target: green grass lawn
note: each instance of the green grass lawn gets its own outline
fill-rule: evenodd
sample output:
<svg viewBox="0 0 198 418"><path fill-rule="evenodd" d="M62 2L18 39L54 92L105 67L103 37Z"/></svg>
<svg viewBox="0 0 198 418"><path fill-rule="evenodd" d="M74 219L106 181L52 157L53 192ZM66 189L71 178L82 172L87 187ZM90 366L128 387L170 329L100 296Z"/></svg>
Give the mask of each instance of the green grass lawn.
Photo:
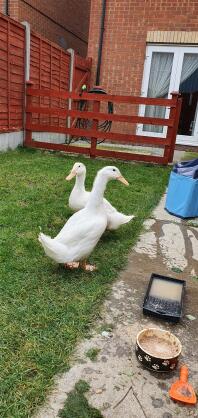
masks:
<svg viewBox="0 0 198 418"><path fill-rule="evenodd" d="M101 302L110 288L110 284L118 275L119 270L124 267L128 251L136 241L143 223L159 200L168 181L169 169L152 165L116 163L122 173L130 182L130 186L126 187L118 182L110 182L106 195L122 212L136 214L135 220L114 232L106 232L89 260L97 264L98 271L90 274L80 271L68 271L56 264L46 257L37 239L40 226L44 232L54 237L71 214L67 205L69 194L74 183L65 182L65 178L75 161L81 161L86 164L88 172L87 187L90 188L97 170L106 165L115 163L107 161L85 159L81 157L76 158L59 153L53 153L20 149L18 150L0 154L0 247L1 335L1 378L2 402L0 412L1 418L31 417L33 412L44 400L48 389L53 383L53 375L69 368L69 359L77 340L88 334L92 323L99 313Z"/></svg>
<svg viewBox="0 0 198 418"><path fill-rule="evenodd" d="M188 160L190 160L198 158L198 153L196 152L186 152L183 158L182 159L183 161Z"/></svg>

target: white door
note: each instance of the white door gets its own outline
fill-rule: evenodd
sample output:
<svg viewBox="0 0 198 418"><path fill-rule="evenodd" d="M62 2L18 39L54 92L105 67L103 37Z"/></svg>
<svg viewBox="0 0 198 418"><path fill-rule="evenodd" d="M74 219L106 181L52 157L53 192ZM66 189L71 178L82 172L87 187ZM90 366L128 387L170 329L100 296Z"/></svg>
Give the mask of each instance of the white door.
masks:
<svg viewBox="0 0 198 418"><path fill-rule="evenodd" d="M171 92L176 91L180 91L182 98L182 106L177 138L177 143L187 145L198 145L198 56L198 47L164 46L151 45L147 47L141 95L145 97L160 97L164 98L171 97ZM141 135L166 137L167 127L138 124L137 129L137 134ZM160 117L168 117L169 109L159 106L149 106L141 105L139 113L141 116Z"/></svg>

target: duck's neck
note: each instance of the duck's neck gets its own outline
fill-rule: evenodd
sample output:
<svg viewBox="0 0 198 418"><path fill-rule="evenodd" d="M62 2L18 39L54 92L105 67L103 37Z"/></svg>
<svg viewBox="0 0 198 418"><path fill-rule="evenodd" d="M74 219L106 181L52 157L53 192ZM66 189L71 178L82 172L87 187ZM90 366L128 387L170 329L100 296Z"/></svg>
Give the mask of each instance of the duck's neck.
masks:
<svg viewBox="0 0 198 418"><path fill-rule="evenodd" d="M79 191L84 192L85 190L85 178L86 174L84 173L80 175L77 175L76 177L74 189Z"/></svg>
<svg viewBox="0 0 198 418"><path fill-rule="evenodd" d="M103 200L104 194L108 180L101 174L99 173L96 178L94 182L93 188L91 192L89 200L87 204L87 207L96 209L102 205L103 204Z"/></svg>

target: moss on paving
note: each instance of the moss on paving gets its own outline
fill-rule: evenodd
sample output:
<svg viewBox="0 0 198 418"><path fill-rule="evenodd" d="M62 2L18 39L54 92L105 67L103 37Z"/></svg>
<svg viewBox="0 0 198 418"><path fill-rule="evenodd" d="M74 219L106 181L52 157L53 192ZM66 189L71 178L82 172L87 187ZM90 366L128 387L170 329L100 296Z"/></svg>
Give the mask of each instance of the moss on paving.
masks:
<svg viewBox="0 0 198 418"><path fill-rule="evenodd" d="M90 360L94 361L96 360L98 355L100 351L100 349L96 347L92 347L94 348L90 348L86 353L86 358L87 356Z"/></svg>
<svg viewBox="0 0 198 418"><path fill-rule="evenodd" d="M63 409L59 412L59 417L64 418L103 418L103 417L100 412L100 411L90 406L85 396L85 394L90 388L89 384L86 381L80 380L75 386L74 390L69 393Z"/></svg>
<svg viewBox="0 0 198 418"><path fill-rule="evenodd" d="M2 378L0 417L11 418L31 417L36 408L44 401L47 391L53 383L53 376L69 367L70 356L78 340L90 333L91 325L98 314L103 299L109 290L111 282L116 279L119 271L126 263L128 251L135 242L141 230L144 219L148 217L152 209L158 202L168 181L169 169L157 166L136 164L116 163L125 177L129 180L130 184L128 188L118 182L110 182L106 195L118 209L128 214L132 213L137 216L133 221L113 233L106 231L89 260L97 264L99 270L90 274L81 271L68 271L45 256L37 238L40 226L44 232L54 237L71 214L68 205L68 197L74 183L65 182L65 177L76 160L86 163L88 175L86 188L90 188L97 170L104 166L113 163L106 160L93 160L56 153L20 149L15 151L0 154L0 193L1 197L0 212L0 288L1 299L0 304L1 314L1 367L0 374Z"/></svg>

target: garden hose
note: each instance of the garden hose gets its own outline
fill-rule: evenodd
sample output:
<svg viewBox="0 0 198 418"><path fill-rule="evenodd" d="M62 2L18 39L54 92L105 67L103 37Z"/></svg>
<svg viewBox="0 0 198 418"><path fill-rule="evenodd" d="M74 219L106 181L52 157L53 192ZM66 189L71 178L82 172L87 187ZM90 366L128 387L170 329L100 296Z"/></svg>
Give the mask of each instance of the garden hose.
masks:
<svg viewBox="0 0 198 418"><path fill-rule="evenodd" d="M75 128L88 130L91 129L92 125L93 122L88 119L81 118L77 118L76 122L75 123ZM105 120L105 121L98 124L98 130L105 132L109 132L111 130L112 122L112 121ZM91 138L90 138L86 136L71 136L69 140L68 139L67 144L70 144L76 142L80 140L85 141L89 143L91 143ZM81 111L83 111L87 109L88 100L81 99L78 103L78 105L77 109ZM107 94L105 90L99 87L95 87L88 91L88 93L101 94ZM113 104L112 102L108 102L108 112L109 114L113 114ZM81 89L82 93L81 94L85 91L86 91L86 85L84 84ZM96 141L99 144L105 141L105 139L101 139Z"/></svg>

